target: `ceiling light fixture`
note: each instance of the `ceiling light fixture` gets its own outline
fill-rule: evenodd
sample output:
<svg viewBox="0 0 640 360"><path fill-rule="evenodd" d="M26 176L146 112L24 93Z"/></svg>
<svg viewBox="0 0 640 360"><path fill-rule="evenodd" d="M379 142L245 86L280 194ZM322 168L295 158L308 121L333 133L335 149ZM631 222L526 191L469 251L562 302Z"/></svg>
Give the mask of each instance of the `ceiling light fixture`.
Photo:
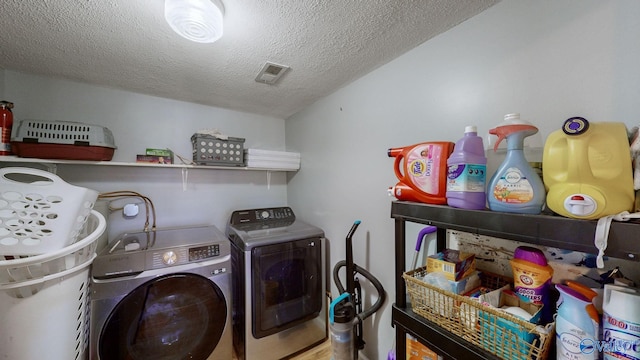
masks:
<svg viewBox="0 0 640 360"><path fill-rule="evenodd" d="M183 37L192 41L202 43L212 43L220 39L223 33L223 16L224 8L221 0L165 0L165 19L174 31Z"/></svg>

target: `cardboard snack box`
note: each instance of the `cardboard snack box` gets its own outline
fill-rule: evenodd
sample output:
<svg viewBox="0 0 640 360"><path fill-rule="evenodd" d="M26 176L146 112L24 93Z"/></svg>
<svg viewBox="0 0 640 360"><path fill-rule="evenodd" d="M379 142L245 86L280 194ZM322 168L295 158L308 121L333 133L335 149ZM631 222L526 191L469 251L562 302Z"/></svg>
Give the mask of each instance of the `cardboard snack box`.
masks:
<svg viewBox="0 0 640 360"><path fill-rule="evenodd" d="M446 249L434 255L428 256L426 265L428 273L435 272L443 272L448 280L459 281L473 273L476 269L476 263L475 254L461 252L457 250L450 249Z"/></svg>

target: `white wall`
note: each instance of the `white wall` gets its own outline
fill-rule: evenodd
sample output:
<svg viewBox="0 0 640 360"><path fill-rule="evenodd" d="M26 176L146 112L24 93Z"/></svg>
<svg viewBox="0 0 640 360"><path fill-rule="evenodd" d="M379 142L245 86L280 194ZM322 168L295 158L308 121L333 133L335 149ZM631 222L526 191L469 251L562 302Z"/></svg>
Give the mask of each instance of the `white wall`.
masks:
<svg viewBox="0 0 640 360"><path fill-rule="evenodd" d="M135 154L144 154L146 148L169 148L190 160L192 151L190 136L198 130L215 128L230 136L246 138L245 148L284 150L284 120L238 112L85 84L47 78L11 71L0 71L4 98L14 103L14 135L20 120L29 119L75 121L108 127L113 133L117 148L113 158L114 162L135 162ZM187 175L187 189L183 191L183 175L181 169L78 166L59 166L57 174L70 183L91 188L101 192L124 190L136 191L151 198L157 209L157 227L213 224L223 231L232 211L237 209L287 205L286 173L272 172L269 180L266 171L190 169ZM109 237L113 238L124 231L140 231L144 222L144 215L132 220L124 220L118 212L110 217Z"/></svg>
<svg viewBox="0 0 640 360"><path fill-rule="evenodd" d="M387 149L427 141L444 140L455 141L463 135L465 125L475 124L482 135L501 121L504 114L517 112L538 126L544 138L570 116L582 116L592 121L623 121L631 128L640 122L640 65L640 1L506 0L449 31L431 40L288 119L286 125L286 143L289 150L302 152L304 169L290 177L288 188L289 204L303 217L323 228L331 242L330 265L345 258L344 239L353 221L359 218L362 222L354 237L355 262L371 271L384 285L389 297L384 310L365 326L366 355L372 359L384 359L393 345L394 332L390 324L391 305L395 296L393 272L394 260L394 229L387 188L397 182L392 170L394 161L386 156Z"/></svg>

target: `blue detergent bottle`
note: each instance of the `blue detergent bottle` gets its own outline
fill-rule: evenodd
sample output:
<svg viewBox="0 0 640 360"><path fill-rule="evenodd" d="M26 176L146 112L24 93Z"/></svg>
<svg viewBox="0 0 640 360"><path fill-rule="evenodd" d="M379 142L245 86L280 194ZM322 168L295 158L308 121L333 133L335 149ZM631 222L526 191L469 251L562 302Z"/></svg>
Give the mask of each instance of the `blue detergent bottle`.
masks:
<svg viewBox="0 0 640 360"><path fill-rule="evenodd" d="M538 129L529 123L520 121L520 114L507 114L503 124L488 132L499 137L493 149L496 150L501 141L506 138L507 142L507 153L505 159L493 175L487 187L487 202L490 210L514 213L533 214L541 214L546 198L545 187L540 177L525 158L523 148L525 138L537 133Z"/></svg>
<svg viewBox="0 0 640 360"><path fill-rule="evenodd" d="M599 320L596 308L590 299L578 291L568 286L560 284L556 284L556 288L559 292L558 308L556 318L556 354L557 360L585 360L598 359L599 352L597 348L597 344L599 327Z"/></svg>

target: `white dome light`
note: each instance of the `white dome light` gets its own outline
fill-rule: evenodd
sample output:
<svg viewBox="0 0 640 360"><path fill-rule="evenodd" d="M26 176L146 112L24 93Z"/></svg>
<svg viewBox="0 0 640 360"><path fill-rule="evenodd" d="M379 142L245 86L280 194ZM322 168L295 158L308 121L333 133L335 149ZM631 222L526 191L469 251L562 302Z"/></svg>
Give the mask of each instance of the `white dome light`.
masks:
<svg viewBox="0 0 640 360"><path fill-rule="evenodd" d="M218 0L165 0L165 19L174 31L183 37L192 41L202 43L213 43L222 37L223 31L223 4Z"/></svg>

